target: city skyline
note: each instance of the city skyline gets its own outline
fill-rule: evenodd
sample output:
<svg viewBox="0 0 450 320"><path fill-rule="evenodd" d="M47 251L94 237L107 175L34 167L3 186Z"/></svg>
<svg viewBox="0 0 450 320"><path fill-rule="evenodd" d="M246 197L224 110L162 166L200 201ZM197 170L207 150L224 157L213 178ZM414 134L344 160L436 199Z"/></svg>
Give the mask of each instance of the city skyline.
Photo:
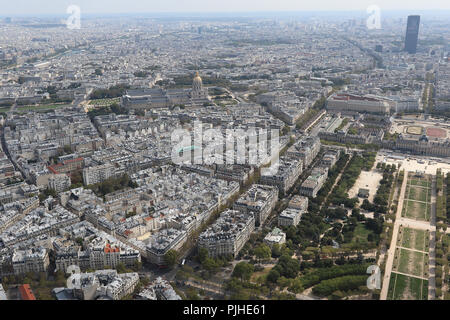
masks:
<svg viewBox="0 0 450 320"><path fill-rule="evenodd" d="M364 11L374 4L384 11L417 11L450 10L450 3L439 0L428 1L424 3L418 0L412 1L399 1L393 2L385 0L380 0L375 3L368 0L363 1L347 0L339 2L324 0L308 3L291 0L282 0L278 1L268 0L259 1L251 0L242 1L232 0L226 2L198 0L187 2L178 0L169 0L164 2L132 0L125 2L114 0L110 1L98 0L94 2L85 0L69 1L42 0L36 3L28 0L19 0L12 3L2 1L2 11L0 15L65 15L68 5L78 5L85 14L98 14L173 13L196 13L271 12L304 12L315 11L326 12L336 11L340 12L347 11Z"/></svg>

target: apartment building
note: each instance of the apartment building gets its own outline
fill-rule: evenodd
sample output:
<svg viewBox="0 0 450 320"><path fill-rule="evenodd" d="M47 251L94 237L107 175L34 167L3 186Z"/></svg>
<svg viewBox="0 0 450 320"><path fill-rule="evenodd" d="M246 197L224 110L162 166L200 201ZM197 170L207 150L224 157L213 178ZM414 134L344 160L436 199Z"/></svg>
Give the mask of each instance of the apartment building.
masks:
<svg viewBox="0 0 450 320"><path fill-rule="evenodd" d="M282 212L278 217L278 225L281 226L295 226L299 223L304 212L303 210L296 209L292 208L288 208Z"/></svg>
<svg viewBox="0 0 450 320"><path fill-rule="evenodd" d="M328 176L328 169L326 168L314 168L310 176L306 179L300 187L300 194L306 196L316 198L317 194L324 184L325 183Z"/></svg>
<svg viewBox="0 0 450 320"><path fill-rule="evenodd" d="M179 230L172 228L161 230L152 236L146 248L147 257L151 263L155 264L159 266L166 266L165 255L169 250L176 250L180 249L187 239L187 232L184 230Z"/></svg>
<svg viewBox="0 0 450 320"><path fill-rule="evenodd" d="M234 203L233 209L246 213L253 213L255 218L255 222L257 226L262 225L274 208L278 200L278 188L271 186L259 185L255 184L243 195Z"/></svg>
<svg viewBox="0 0 450 320"><path fill-rule="evenodd" d="M65 174L56 174L51 176L50 176L48 180L48 184L49 188L56 191L57 192L61 192L71 187L71 180L69 176Z"/></svg>
<svg viewBox="0 0 450 320"><path fill-rule="evenodd" d="M315 137L306 137L300 140L293 145L289 148L286 154L288 157L295 158L300 158L303 164L303 168L307 168L312 162L319 153L321 147L321 143L319 138L314 136Z"/></svg>
<svg viewBox="0 0 450 320"><path fill-rule="evenodd" d="M303 169L303 165L301 160L296 160L292 158L285 157L281 157L277 163L268 169L268 171L261 175L260 182L262 184L268 185L277 186L280 192L286 193L294 184L297 180L301 174Z"/></svg>
<svg viewBox="0 0 450 320"><path fill-rule="evenodd" d="M199 248L205 248L208 252L210 257L215 257L231 255L235 257L239 252L248 240L255 227L255 219L252 213L244 213L234 210L227 210L221 214L217 221L201 234L199 238Z"/></svg>
<svg viewBox="0 0 450 320"><path fill-rule="evenodd" d="M86 186L102 182L110 178L115 176L115 167L113 164L107 163L109 164L105 164L97 166L90 167L83 169L83 181Z"/></svg>
<svg viewBox="0 0 450 320"><path fill-rule="evenodd" d="M36 273L42 272L46 272L50 263L49 258L48 251L44 248L33 248L26 250L15 250L13 254L11 259L14 272L15 275L25 274L29 272Z"/></svg>

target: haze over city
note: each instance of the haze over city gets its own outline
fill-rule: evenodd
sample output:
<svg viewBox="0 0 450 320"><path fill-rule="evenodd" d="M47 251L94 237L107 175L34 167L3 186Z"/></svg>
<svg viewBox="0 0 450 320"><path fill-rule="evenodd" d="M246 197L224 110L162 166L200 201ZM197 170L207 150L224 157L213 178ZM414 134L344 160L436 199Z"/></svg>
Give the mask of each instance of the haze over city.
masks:
<svg viewBox="0 0 450 320"><path fill-rule="evenodd" d="M37 1L23 0L10 1L2 0L0 4L1 6L0 16L7 15L31 15L54 14L58 15L65 14L66 8L70 5L76 5L82 8L82 12L89 14L151 13L165 12L190 13L213 12L256 12L273 11L277 12L284 11L292 12L299 11L365 11L370 5L376 5L385 11L436 10L450 10L450 2L443 0L432 0L428 1L418 0L402 0L398 1L382 0L344 0L340 1L330 0L306 1L300 0L230 0L226 1L220 0L171 0L161 1L151 0L147 1L139 0L97 0L93 1L85 0L41 0Z"/></svg>

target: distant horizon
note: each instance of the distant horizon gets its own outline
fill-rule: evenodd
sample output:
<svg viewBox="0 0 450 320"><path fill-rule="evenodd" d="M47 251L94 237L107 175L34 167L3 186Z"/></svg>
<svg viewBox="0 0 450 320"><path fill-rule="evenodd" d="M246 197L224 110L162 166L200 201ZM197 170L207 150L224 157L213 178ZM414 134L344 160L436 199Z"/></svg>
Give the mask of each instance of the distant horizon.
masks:
<svg viewBox="0 0 450 320"><path fill-rule="evenodd" d="M80 6L82 14L91 15L134 15L138 14L145 15L174 15L211 14L215 15L285 13L295 14L302 13L319 13L366 12L367 8L374 5L378 6L382 12L417 12L450 11L450 2L441 0L396 0L342 0L338 2L333 0L318 0L314 1L294 0L175 0L156 1L152 0L73 0L15 0L14 2L2 1L0 16L59 16L66 15L67 8L71 5Z"/></svg>
<svg viewBox="0 0 450 320"><path fill-rule="evenodd" d="M364 10L350 10L347 9L343 10L294 10L290 11L286 10L275 11L277 10L233 11L186 11L134 12L97 12L81 13L86 17L137 16L143 16L180 17L196 17L194 16L203 17L213 16L232 17L245 17L243 15L260 17L261 16L294 16L305 16L313 14L320 15L338 14L342 15L351 14L357 14L366 16L368 13ZM435 15L443 15L450 14L450 9L431 9L405 10L386 10L382 11L382 15L403 15L406 17L409 15L431 13ZM26 13L22 14L16 13L0 13L0 18L39 18L66 17L67 13L38 13L40 14Z"/></svg>

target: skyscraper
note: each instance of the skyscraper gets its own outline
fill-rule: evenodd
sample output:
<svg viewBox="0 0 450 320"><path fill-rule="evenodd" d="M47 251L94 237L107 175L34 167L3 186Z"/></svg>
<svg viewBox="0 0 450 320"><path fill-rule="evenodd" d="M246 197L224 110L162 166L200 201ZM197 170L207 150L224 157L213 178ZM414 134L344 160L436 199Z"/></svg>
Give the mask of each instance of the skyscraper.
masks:
<svg viewBox="0 0 450 320"><path fill-rule="evenodd" d="M410 15L412 16L408 16L407 28L406 32L405 45L405 49L408 53L415 54L417 49L418 36L419 30L420 20L420 16L418 15Z"/></svg>

